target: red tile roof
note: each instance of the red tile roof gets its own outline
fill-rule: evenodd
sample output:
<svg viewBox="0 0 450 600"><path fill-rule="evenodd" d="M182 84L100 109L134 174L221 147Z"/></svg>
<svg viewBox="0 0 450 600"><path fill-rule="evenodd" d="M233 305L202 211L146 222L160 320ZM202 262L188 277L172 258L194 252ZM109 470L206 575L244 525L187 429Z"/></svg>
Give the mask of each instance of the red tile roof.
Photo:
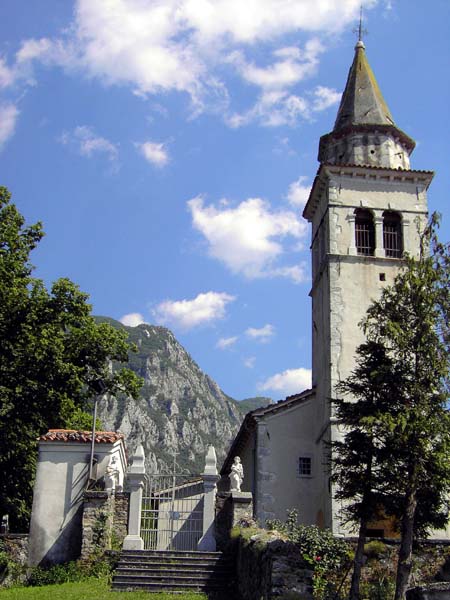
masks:
<svg viewBox="0 0 450 600"><path fill-rule="evenodd" d="M85 431L62 429L50 429L47 433L39 437L39 441L71 442L78 443L92 443L92 431ZM124 440L124 434L117 432L111 432L97 431L95 435L95 443L114 443L120 440Z"/></svg>

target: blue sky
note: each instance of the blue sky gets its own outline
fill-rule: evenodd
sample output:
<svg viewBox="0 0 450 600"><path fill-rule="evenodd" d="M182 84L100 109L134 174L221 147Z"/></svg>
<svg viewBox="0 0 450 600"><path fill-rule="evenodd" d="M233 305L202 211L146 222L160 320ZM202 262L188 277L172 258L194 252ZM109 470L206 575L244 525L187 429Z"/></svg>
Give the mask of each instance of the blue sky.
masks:
<svg viewBox="0 0 450 600"><path fill-rule="evenodd" d="M69 277L90 295L94 314L107 315L132 325L142 321L169 326L203 370L212 376L227 394L238 399L261 394L278 399L309 386L310 368L309 230L300 213L316 171L319 136L331 130L352 58L360 0L66 0L3 0L0 4L0 184L7 186L28 223L43 220L46 236L32 256L37 275L49 284L60 276ZM429 207L443 213L442 239L449 239L448 197L449 179L449 42L450 2L446 1L373 0L365 3L366 48L368 57L397 125L417 141L411 167L437 171L429 193Z"/></svg>

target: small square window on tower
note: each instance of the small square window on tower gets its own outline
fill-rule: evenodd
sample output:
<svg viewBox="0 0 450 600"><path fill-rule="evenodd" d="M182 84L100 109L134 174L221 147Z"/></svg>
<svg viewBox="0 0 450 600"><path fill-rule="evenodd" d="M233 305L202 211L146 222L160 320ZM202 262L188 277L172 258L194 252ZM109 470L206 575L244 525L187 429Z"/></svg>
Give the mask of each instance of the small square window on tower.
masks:
<svg viewBox="0 0 450 600"><path fill-rule="evenodd" d="M301 477L311 477L312 475L312 458L309 456L300 456L298 460L298 475Z"/></svg>

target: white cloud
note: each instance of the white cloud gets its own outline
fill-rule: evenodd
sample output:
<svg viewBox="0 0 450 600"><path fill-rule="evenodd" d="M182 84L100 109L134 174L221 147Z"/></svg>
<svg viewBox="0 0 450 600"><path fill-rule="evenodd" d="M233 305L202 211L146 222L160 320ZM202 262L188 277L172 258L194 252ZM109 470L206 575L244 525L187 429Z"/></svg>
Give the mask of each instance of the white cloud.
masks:
<svg viewBox="0 0 450 600"><path fill-rule="evenodd" d="M131 327L135 327L141 324L145 323L145 321L143 315L139 313L130 313L122 316L119 320L123 325Z"/></svg>
<svg viewBox="0 0 450 600"><path fill-rule="evenodd" d="M357 18L360 0L342 0L338 3L333 0L283 0L161 0L157 2L138 0L76 0L74 20L59 39L26 40L17 54L16 63L22 67L38 60L46 64L59 65L71 71L80 71L109 85L127 86L140 96L176 91L189 95L194 112L210 109L228 116L227 122L236 126L240 115L229 115L226 109L229 102L228 92L221 78L229 56L235 57L227 67L264 91L277 90L284 93L277 106L261 96L253 108L242 116L242 123L257 119L271 104L276 114L272 119L259 117L262 123L272 125L290 123L294 117L307 117L305 94L289 94L286 90L309 76L316 70L322 46L318 36L327 40L331 34L344 30ZM310 38L302 48L281 45L286 36L302 32ZM309 110L321 110L331 99L330 94L319 91ZM258 46L257 64L249 53ZM376 4L378 0L367 0L366 10Z"/></svg>
<svg viewBox="0 0 450 600"><path fill-rule="evenodd" d="M13 84L15 77L14 73L12 69L8 67L5 60L0 56L0 88L6 88Z"/></svg>
<svg viewBox="0 0 450 600"><path fill-rule="evenodd" d="M258 341L262 343L267 343L275 334L275 328L272 324L267 324L260 328L249 328L244 332L247 336Z"/></svg>
<svg viewBox="0 0 450 600"><path fill-rule="evenodd" d="M255 122L268 127L275 127L287 125L292 127L298 122L299 118L310 119L311 112L309 102L303 98L294 94L290 94L284 90L270 90L262 93L252 108L245 112L241 113L233 113L226 116L226 121L229 126L233 128L237 128Z"/></svg>
<svg viewBox="0 0 450 600"><path fill-rule="evenodd" d="M335 90L324 86L317 86L313 92L314 99L313 102L312 109L317 112L324 110L340 102L341 97L342 93Z"/></svg>
<svg viewBox="0 0 450 600"><path fill-rule="evenodd" d="M243 363L245 367L250 369L254 368L256 360L256 357L252 356L253 357L248 357L243 360Z"/></svg>
<svg viewBox="0 0 450 600"><path fill-rule="evenodd" d="M169 161L169 155L165 147L165 144L156 142L147 141L143 143L136 143L135 145L139 150L146 160L150 163L158 167L162 167L166 166Z"/></svg>
<svg viewBox="0 0 450 600"><path fill-rule="evenodd" d="M300 263L302 264L285 267L279 267L272 270L272 276L284 277L290 279L295 283L303 283L309 280L306 262ZM296 248L299 250L302 250L304 246L300 245Z"/></svg>
<svg viewBox="0 0 450 600"><path fill-rule="evenodd" d="M251 198L242 202L235 208L221 205L219 209L212 205L204 206L202 197L196 197L188 202L194 228L201 232L207 241L209 254L222 262L234 273L239 273L249 278L284 276L292 277L291 266L287 272L278 263L285 251L282 242L283 238L290 237L298 240L306 235L307 227L292 211L271 211L269 204L260 198Z"/></svg>
<svg viewBox="0 0 450 600"><path fill-rule="evenodd" d="M14 134L17 118L19 114L19 111L15 105L11 103L7 103L0 105L0 151L6 143L12 136Z"/></svg>
<svg viewBox="0 0 450 600"><path fill-rule="evenodd" d="M304 176L300 176L297 180L290 184L288 190L286 197L289 202L292 206L298 207L302 209L306 204L311 190L311 186L305 184L309 177Z"/></svg>
<svg viewBox="0 0 450 600"><path fill-rule="evenodd" d="M220 349L225 349L229 348L234 345L237 341L238 340L238 336L235 336L226 338L221 338L216 342L216 347Z"/></svg>
<svg viewBox="0 0 450 600"><path fill-rule="evenodd" d="M91 158L94 154L105 154L110 161L116 161L118 157L118 147L108 140L100 136L96 135L92 128L85 126L78 126L71 132L64 132L60 138L60 142L65 145L70 145L76 148L81 155Z"/></svg>
<svg viewBox="0 0 450 600"><path fill-rule="evenodd" d="M42 38L38 40L34 39L29 39L24 41L16 55L16 60L18 64L32 61L44 57L48 57L49 53L54 51L54 44L49 38Z"/></svg>
<svg viewBox="0 0 450 600"><path fill-rule="evenodd" d="M285 89L292 86L315 72L318 64L318 57L324 50L323 46L317 38L313 38L306 43L304 52L298 47L285 47L277 49L272 53L276 61L264 67L257 66L252 62L247 62L242 52L237 51L230 54L227 60L234 65L244 80L265 90L274 90Z"/></svg>
<svg viewBox="0 0 450 600"><path fill-rule="evenodd" d="M200 325L208 324L225 317L225 311L227 304L235 300L235 297L226 293L211 292L201 293L195 298L191 300L181 300L179 301L167 300L161 303L155 308L153 312L158 323L165 324L177 328L187 330Z"/></svg>
<svg viewBox="0 0 450 600"><path fill-rule="evenodd" d="M258 385L258 389L261 391L271 391L278 392L283 395L289 395L301 392L311 386L311 370L302 368L296 369L289 369L270 377L264 382Z"/></svg>

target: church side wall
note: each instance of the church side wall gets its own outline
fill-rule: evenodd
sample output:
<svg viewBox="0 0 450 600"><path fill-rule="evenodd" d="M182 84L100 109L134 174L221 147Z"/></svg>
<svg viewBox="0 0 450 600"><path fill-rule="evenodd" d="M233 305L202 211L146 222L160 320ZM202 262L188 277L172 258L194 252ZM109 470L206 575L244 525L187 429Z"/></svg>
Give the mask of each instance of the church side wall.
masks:
<svg viewBox="0 0 450 600"><path fill-rule="evenodd" d="M258 490L257 517L260 525L264 526L266 520L275 518L285 521L287 510L297 508L301 523L313 524L320 523L323 517L320 511L321 501L321 487L322 457L320 447L315 441L314 431L315 407L313 398L311 400L275 414L264 416L264 423L260 423L258 429L258 454L263 447L264 461L258 463ZM299 457L311 458L312 471L311 476L299 477Z"/></svg>

